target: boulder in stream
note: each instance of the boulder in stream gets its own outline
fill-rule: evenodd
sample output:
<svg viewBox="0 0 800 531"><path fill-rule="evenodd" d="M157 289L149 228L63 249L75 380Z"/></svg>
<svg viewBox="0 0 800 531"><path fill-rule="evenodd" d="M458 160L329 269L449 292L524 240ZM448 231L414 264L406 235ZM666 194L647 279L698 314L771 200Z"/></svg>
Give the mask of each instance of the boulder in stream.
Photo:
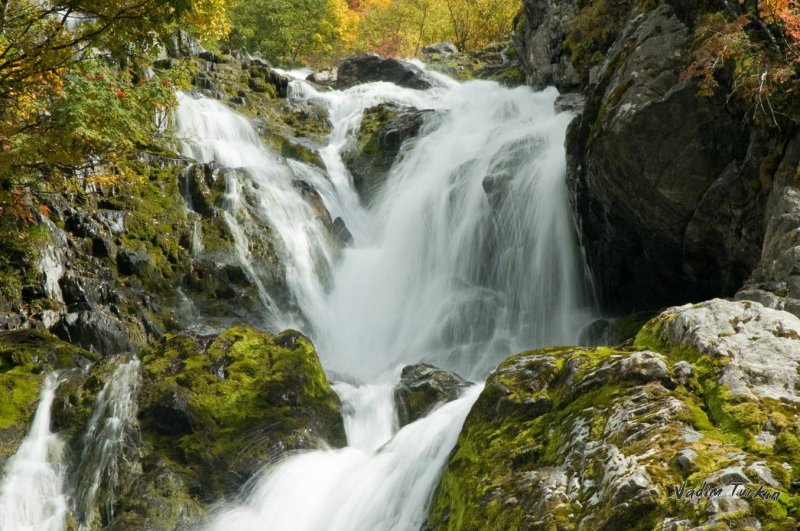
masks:
<svg viewBox="0 0 800 531"><path fill-rule="evenodd" d="M797 420L800 409L800 319L749 301L735 302L718 300L672 308L646 323L629 346L618 349L562 347L525 352L505 360L491 376L466 421L433 499L428 529L669 529L711 527L722 529L791 529L797 524L800 425ZM732 480L754 489L761 484L774 498L749 499L731 495ZM703 483L723 490L721 496L678 499L676 489L700 487Z"/></svg>
<svg viewBox="0 0 800 531"><path fill-rule="evenodd" d="M425 363L406 366L402 370L400 380L395 387L394 396L396 406L401 427L427 415L430 411L438 406L458 398L465 389L473 384L456 374Z"/></svg>

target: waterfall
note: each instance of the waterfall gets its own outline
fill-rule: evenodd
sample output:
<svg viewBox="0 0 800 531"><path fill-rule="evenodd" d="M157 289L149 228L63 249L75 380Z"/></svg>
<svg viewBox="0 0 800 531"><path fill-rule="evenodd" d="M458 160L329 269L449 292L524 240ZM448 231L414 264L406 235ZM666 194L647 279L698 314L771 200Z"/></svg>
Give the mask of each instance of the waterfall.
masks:
<svg viewBox="0 0 800 531"><path fill-rule="evenodd" d="M554 112L555 89L535 93L525 87L509 90L488 82L473 82L444 91L414 92L415 99L399 97L397 87L379 83L330 96L336 128L333 137L334 150L344 147L335 142L352 130L361 108L381 99L437 110L425 133L393 168L378 204L367 212L362 208L342 215L354 232L357 246L346 251L335 272L333 288L326 296L325 312L312 315L317 342L327 368L368 377L393 366L421 359L480 379L508 354L535 346L575 342L578 329L590 319L590 291L571 216L564 177L565 169L564 137L572 115ZM339 167L333 164L332 179L335 183Z"/></svg>
<svg viewBox="0 0 800 531"><path fill-rule="evenodd" d="M118 366L97 396L93 413L83 437L83 448L77 471L77 482L75 488L76 513L82 529L90 529L95 508L101 510L104 521L111 521L119 483L120 466L136 449L136 438L138 434L137 409L136 401L141 381L139 369L141 363L135 358ZM105 489L101 507L96 507L101 494L101 488Z"/></svg>
<svg viewBox="0 0 800 531"><path fill-rule="evenodd" d="M345 449L305 452L269 466L248 485L240 500L216 507L208 529L279 529L283 530L420 529L436 481L481 386L472 386L459 398L399 430L392 396L399 366L424 360L480 381L507 355L532 347L575 342L582 326L592 317L591 291L568 203L565 175L564 138L572 115L554 111L555 90L507 89L491 82L445 83L444 87L420 92L385 83L370 83L342 91L323 92L298 79L290 87L291 98L322 101L328 108L333 129L321 153L327 172L277 156L262 145L252 124L220 103L202 97L183 95L175 123L185 138L182 153L201 161L216 161L237 171L227 172L226 219L236 237L238 258L245 264L254 235L246 220L255 217L272 227L287 266L287 281L296 300L298 315L289 314L264 295L273 328L296 324L313 338L329 375L347 375L333 386L341 398L348 444ZM368 207L360 201L341 155L354 141L364 110L381 102L431 110L418 138L406 146L381 192ZM342 217L354 236L353 246L338 250L291 182L300 175L316 189L332 217Z"/></svg>
<svg viewBox="0 0 800 531"><path fill-rule="evenodd" d="M63 442L50 430L51 410L56 390L60 382L57 373L50 373L45 378L31 428L15 455L7 462L4 476L0 485L0 529L12 531L60 531L64 529L67 510L67 499L63 492L65 465L63 458L64 450Z"/></svg>
<svg viewBox="0 0 800 531"><path fill-rule="evenodd" d="M322 304L322 280L326 277L333 261L333 249L329 232L316 216L296 185L297 180L308 182L318 191L328 183L321 171L303 163L285 160L262 146L255 128L247 119L233 112L221 103L210 99L181 94L175 121L178 132L184 137L180 147L183 154L201 162L215 161L232 170L225 173L226 185L223 208L223 215L234 240L237 258L257 287L267 315L265 320L273 329L304 328L305 319L273 298L266 288L268 272L257 270L252 257L252 247L267 241L275 244L285 266L288 286L297 303L306 312ZM264 226L271 227L274 233L263 231Z"/></svg>
<svg viewBox="0 0 800 531"><path fill-rule="evenodd" d="M393 396L401 366L424 361L480 381L506 356L530 347L575 343L580 329L592 318L592 295L566 195L564 139L571 114L554 112L555 90L508 89L491 82L445 83L441 87L419 92L386 83L370 83L342 91L317 91L312 85L296 79L289 92L295 100L316 100L328 108L333 129L320 153L325 169L277 155L264 145L251 121L218 102L198 95L181 94L174 120L183 156L224 166L225 191L219 206L233 240L233 254L258 291L264 310L264 323L274 330L297 327L312 337L341 401L348 446L293 454L266 466L246 487L238 499L217 505L206 523L210 530L274 529L284 531L349 530L414 530L424 525L427 507L440 472L483 385L469 386L459 397L400 429ZM136 400L140 384L138 360L119 365L98 396L85 436L72 492L78 526L86 530L112 518L122 466L135 466ZM59 377L47 375L31 430L7 466L0 487L0 530L63 530L67 513L64 480L63 443L50 430L50 413ZM341 156L353 144L365 109L383 103L428 110L418 137L406 144L378 195L367 205L361 202ZM270 291L271 272L261 267L257 255L266 243L274 248L284 269L290 301ZM344 249L335 241L329 225L304 195L313 187L332 218L342 217L355 241ZM190 212L194 225L192 251L196 256L204 252L199 214ZM45 258L48 277L60 274L55 259ZM192 301L181 294L181 305L193 314Z"/></svg>
<svg viewBox="0 0 800 531"><path fill-rule="evenodd" d="M457 439L461 427L482 386L473 386L459 399L439 408L426 417L406 426L378 451L369 451L353 446L338 450L309 452L289 459L271 469L261 482L254 484L245 503L218 514L208 529L214 531L274 529L284 531L416 530L420 528L426 519L425 508L440 471Z"/></svg>

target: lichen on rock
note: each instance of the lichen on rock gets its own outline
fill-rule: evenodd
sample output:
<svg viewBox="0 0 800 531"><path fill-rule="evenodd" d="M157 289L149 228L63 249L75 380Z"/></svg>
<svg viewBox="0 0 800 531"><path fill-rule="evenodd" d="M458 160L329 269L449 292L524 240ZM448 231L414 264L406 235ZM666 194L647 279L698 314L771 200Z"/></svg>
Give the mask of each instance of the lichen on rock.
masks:
<svg viewBox="0 0 800 531"><path fill-rule="evenodd" d="M752 303L717 300L666 310L643 327L632 344L622 349L551 348L519 354L503 362L490 378L468 418L432 502L429 523L430 529L624 529L681 528L738 529L742 528L791 529L798 517L798 496L795 489L799 475L796 379L800 337L795 330L800 324L793 316ZM730 495L735 481L752 488L762 484L780 496L777 500L748 499ZM675 489L685 485L698 488L705 481L724 490L720 497L679 499Z"/></svg>

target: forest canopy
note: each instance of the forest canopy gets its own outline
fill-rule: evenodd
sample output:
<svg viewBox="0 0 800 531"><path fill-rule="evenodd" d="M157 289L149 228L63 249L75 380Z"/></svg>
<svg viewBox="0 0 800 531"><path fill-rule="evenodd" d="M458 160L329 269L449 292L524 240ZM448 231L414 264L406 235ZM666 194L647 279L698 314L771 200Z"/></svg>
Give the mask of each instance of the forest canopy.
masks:
<svg viewBox="0 0 800 531"><path fill-rule="evenodd" d="M501 0L253 0L244 1L234 0L229 11L233 29L226 43L237 48L245 48L252 53L259 53L271 60L286 64L308 63L322 65L348 54L372 51L389 56L411 57L419 54L423 45L446 40L453 41L460 50L473 50L501 40L507 40L512 30L513 20L519 9L518 3Z"/></svg>

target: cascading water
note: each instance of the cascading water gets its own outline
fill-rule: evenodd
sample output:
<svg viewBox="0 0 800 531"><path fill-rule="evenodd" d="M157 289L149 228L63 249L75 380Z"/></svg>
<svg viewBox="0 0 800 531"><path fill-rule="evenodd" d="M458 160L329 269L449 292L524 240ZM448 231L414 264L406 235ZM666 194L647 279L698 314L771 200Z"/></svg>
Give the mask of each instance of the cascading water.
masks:
<svg viewBox="0 0 800 531"><path fill-rule="evenodd" d="M555 90L536 93L526 88L506 89L489 82L456 83L442 79L442 87L424 91L405 89L386 83L372 83L343 91L319 92L301 80L291 83L292 98L320 100L329 108L333 131L321 153L327 171L276 155L263 146L249 121L215 100L182 94L175 118L185 156L226 166L223 215L233 237L237 258L258 290L271 328L299 327L313 338L328 373L346 375L347 381L333 384L342 401L348 447L302 453L273 464L251 482L238 503L218 506L208 524L210 529L351 530L412 530L422 526L433 487L481 386L472 386L459 398L399 430L392 393L401 365L426 361L480 381L505 356L525 348L576 341L579 329L591 318L591 292L572 223L564 178L564 137L571 115L554 112ZM63 530L67 512L61 442L49 431L50 413L58 378L48 374L31 431L7 466L0 490L0 530ZM76 516L83 527L92 527L99 511L111 520L119 465L126 462L134 434L139 365L135 360L119 366L99 396L86 435L73 490ZM353 141L365 108L388 102L431 111L417 139L406 146L381 192L368 207L360 202L341 156ZM268 239L284 264L291 305L275 299L267 286L270 272L260 271L252 251ZM340 250L326 224L303 195L306 184L316 190L332 217L342 217L355 238L353 246ZM203 253L200 223L195 220L194 254Z"/></svg>
<svg viewBox="0 0 800 531"><path fill-rule="evenodd" d="M120 469L121 464L132 456L136 449L136 437L138 430L136 400L141 381L140 362L135 358L118 366L97 397L94 410L83 438L83 449L77 471L77 480L75 486L75 495L76 515L82 529L90 529L94 512L101 494L101 489L106 489L100 510L105 515L105 521L110 521L113 517L113 509L119 483Z"/></svg>
<svg viewBox="0 0 800 531"><path fill-rule="evenodd" d="M63 460L64 448L63 442L50 430L51 409L59 383L58 373L47 374L40 396L40 400L29 432L16 453L5 466L5 474L0 485L0 529L18 531L59 531L64 530L68 504L63 491L66 465Z"/></svg>
<svg viewBox="0 0 800 531"><path fill-rule="evenodd" d="M240 231L238 256L246 263L249 241L241 219L256 215L275 229L288 263L286 273L308 334L312 335L326 369L370 384L335 384L343 404L348 448L303 453L271 466L249 485L240 503L217 508L210 529L279 529L284 530L417 529L422 525L431 491L481 386L471 387L461 398L398 430L392 392L399 365L424 360L481 380L504 356L525 348L560 343L574 343L581 327L591 317L591 296L570 213L565 182L564 136L571 116L554 112L555 89L536 93L527 88L505 89L491 82L452 83L426 91L404 89L387 83L366 84L343 92L318 92L308 84L297 80L291 86L292 98L324 100L335 128L322 152L328 176L296 161L285 161L262 146L251 124L224 106L208 99L182 96L176 123L186 138L183 153L202 161L215 161L240 171L229 176L227 213L232 232ZM340 156L355 136L364 108L387 102L434 111L420 134L392 169L382 192L368 208L360 202ZM339 253L292 183L299 173L318 191L332 217L343 217L356 243ZM269 303L275 328L299 322Z"/></svg>

